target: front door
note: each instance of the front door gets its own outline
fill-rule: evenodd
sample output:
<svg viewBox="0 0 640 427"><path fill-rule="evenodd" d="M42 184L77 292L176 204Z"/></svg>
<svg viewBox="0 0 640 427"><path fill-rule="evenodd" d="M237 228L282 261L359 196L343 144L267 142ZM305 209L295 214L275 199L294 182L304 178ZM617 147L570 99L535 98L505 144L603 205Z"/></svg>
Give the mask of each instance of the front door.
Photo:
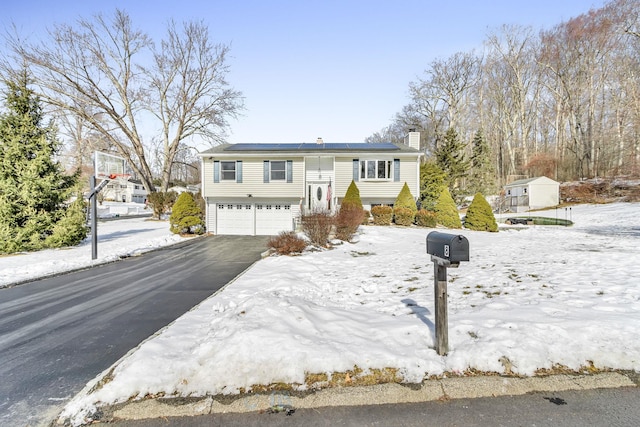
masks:
<svg viewBox="0 0 640 427"><path fill-rule="evenodd" d="M332 207L331 204L332 196L329 189L329 182L318 182L314 183L310 183L308 186L309 198L309 204L308 206L311 212L321 212L330 211Z"/></svg>

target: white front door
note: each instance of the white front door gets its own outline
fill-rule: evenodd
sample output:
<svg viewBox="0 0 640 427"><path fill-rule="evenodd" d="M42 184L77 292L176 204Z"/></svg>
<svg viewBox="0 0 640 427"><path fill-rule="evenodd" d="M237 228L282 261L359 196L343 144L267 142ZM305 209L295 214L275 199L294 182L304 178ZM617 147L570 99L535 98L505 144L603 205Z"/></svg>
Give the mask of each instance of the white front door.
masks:
<svg viewBox="0 0 640 427"><path fill-rule="evenodd" d="M333 195L329 188L329 182L318 182L314 183L310 183L308 186L310 207L311 212L324 212L332 210L332 201Z"/></svg>

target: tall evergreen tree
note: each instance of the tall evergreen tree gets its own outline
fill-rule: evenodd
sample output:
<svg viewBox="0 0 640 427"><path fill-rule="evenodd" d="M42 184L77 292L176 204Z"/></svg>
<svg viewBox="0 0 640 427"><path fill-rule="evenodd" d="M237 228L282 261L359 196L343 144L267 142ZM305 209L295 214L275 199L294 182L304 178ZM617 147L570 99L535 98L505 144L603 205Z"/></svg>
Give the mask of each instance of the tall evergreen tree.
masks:
<svg viewBox="0 0 640 427"><path fill-rule="evenodd" d="M472 144L471 171L467 185L467 192L472 193L493 194L496 189L495 167L492 163L490 149L482 130L478 130L475 135Z"/></svg>
<svg viewBox="0 0 640 427"><path fill-rule="evenodd" d="M446 185L445 181L446 175L434 160L430 160L420 165L420 198L421 208L431 211L435 211L435 206L439 197Z"/></svg>
<svg viewBox="0 0 640 427"><path fill-rule="evenodd" d="M458 134L454 128L449 128L444 137L443 142L437 149L435 153L436 161L438 165L444 172L446 176L446 184L454 200L461 192L460 187L462 178L466 177L470 166L469 162L465 157L464 149L465 145L459 138Z"/></svg>
<svg viewBox="0 0 640 427"><path fill-rule="evenodd" d="M0 116L0 253L7 253L76 244L86 236L85 219L82 209L82 198L73 203L69 210L67 204L77 187L79 172L70 176L64 174L62 166L54 158L60 145L56 137L56 130L51 123L45 124L39 98L28 88L29 79L25 70L16 81L7 82L5 97L6 112Z"/></svg>

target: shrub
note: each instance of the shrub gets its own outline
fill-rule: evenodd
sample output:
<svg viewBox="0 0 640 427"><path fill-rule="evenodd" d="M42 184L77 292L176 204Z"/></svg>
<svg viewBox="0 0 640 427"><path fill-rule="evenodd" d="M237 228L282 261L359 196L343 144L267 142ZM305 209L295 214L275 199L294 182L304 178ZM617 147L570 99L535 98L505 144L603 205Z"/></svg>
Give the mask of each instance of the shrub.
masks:
<svg viewBox="0 0 640 427"><path fill-rule="evenodd" d="M169 192L152 192L147 196L147 200L148 204L152 207L154 214L154 218L161 219L162 215L168 212L176 200L178 194L170 190Z"/></svg>
<svg viewBox="0 0 640 427"><path fill-rule="evenodd" d="M382 205L378 205L380 206L375 206L371 208L371 213L373 217L373 223L376 225L390 225L392 220L393 214L393 210L390 206Z"/></svg>
<svg viewBox="0 0 640 427"><path fill-rule="evenodd" d="M169 219L170 225L170 231L175 234L203 234L205 230L204 223L201 210L194 199L192 194L188 192L183 192L179 197L173 206L172 213Z"/></svg>
<svg viewBox="0 0 640 427"><path fill-rule="evenodd" d="M364 210L363 213L363 218L362 225L368 225L371 217L370 211L366 210Z"/></svg>
<svg viewBox="0 0 640 427"><path fill-rule="evenodd" d="M346 206L342 205L336 217L336 237L341 240L346 241L350 241L360 225L362 224L364 215L364 210L355 206Z"/></svg>
<svg viewBox="0 0 640 427"><path fill-rule="evenodd" d="M395 224L403 226L409 226L413 224L414 216L415 218L414 212L410 209L403 207L394 207L393 212L394 220Z"/></svg>
<svg viewBox="0 0 640 427"><path fill-rule="evenodd" d="M399 225L410 225L413 223L417 209L415 200L406 182L405 182L394 203L393 210L394 208L394 221ZM400 212L401 218L396 218L396 210ZM406 213L405 209L410 211Z"/></svg>
<svg viewBox="0 0 640 427"><path fill-rule="evenodd" d="M295 253L300 253L307 247L307 242L292 231L283 231L277 236L271 237L267 243L267 247L275 250L279 255L289 255Z"/></svg>
<svg viewBox="0 0 640 427"><path fill-rule="evenodd" d="M352 208L353 207L362 210L363 208L358 187L353 180L349 186L341 203L341 208L344 207Z"/></svg>
<svg viewBox="0 0 640 427"><path fill-rule="evenodd" d="M56 247L73 246L78 244L87 236L88 228L86 225L86 215L85 211L86 203L82 197L78 197L75 201L70 204L62 217L53 227L52 234L47 237L45 241L46 247Z"/></svg>
<svg viewBox="0 0 640 427"><path fill-rule="evenodd" d="M312 214L302 216L301 222L302 230L310 240L312 244L319 246L325 246L327 242L333 225L335 221L333 216L327 212L317 212Z"/></svg>
<svg viewBox="0 0 640 427"><path fill-rule="evenodd" d="M435 207L437 224L441 225L448 228L459 229L461 228L461 223L457 208L448 188L444 188L439 197Z"/></svg>
<svg viewBox="0 0 640 427"><path fill-rule="evenodd" d="M436 213L425 209L421 209L416 213L415 220L416 224L421 227L427 227L432 228L436 227L437 222L436 219Z"/></svg>
<svg viewBox="0 0 640 427"><path fill-rule="evenodd" d="M465 228L472 230L496 232L499 230L493 213L491 207L481 193L476 193L471 204L467 210L465 222Z"/></svg>
<svg viewBox="0 0 640 427"><path fill-rule="evenodd" d="M360 197L359 190L354 181L352 181L346 192L345 196L343 199L335 221L336 227L336 237L341 240L346 241L350 241L357 229L362 223L364 219L364 211Z"/></svg>

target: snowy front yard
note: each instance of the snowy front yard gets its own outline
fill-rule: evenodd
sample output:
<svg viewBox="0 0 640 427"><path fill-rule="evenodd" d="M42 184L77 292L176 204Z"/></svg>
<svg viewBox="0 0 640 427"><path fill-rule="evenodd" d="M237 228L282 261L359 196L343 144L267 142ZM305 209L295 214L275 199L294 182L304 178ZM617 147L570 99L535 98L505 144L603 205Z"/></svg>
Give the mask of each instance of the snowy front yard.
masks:
<svg viewBox="0 0 640 427"><path fill-rule="evenodd" d="M637 221L640 204L621 204L573 206L571 213L575 225L570 228L535 226L492 233L461 231L470 241L471 261L449 271L449 354L441 357L434 350L433 266L424 246L429 229L362 226L358 242L295 257L271 257L258 262L239 279L192 310L119 363L110 376L111 381L90 395L80 396L68 405L65 415L82 413L97 404L110 404L148 395L195 396L235 393L252 390L252 386L286 382L298 389L308 388L309 373L328 380L333 372L391 368L404 382L419 382L430 376L474 370L533 375L539 370L562 366L574 370L590 367L640 370L640 228Z"/></svg>

